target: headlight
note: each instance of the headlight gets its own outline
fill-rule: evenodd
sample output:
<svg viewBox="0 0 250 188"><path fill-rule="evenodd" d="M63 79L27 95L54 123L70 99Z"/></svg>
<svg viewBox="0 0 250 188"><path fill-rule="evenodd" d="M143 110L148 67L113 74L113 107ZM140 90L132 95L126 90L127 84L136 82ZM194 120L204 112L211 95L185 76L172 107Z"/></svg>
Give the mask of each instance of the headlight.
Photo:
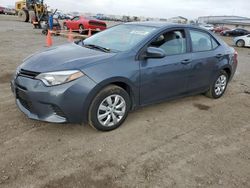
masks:
<svg viewBox="0 0 250 188"><path fill-rule="evenodd" d="M42 73L37 76L36 75L36 79L38 79L42 81L46 86L53 86L63 84L77 79L83 76L84 74L81 72L77 70L71 70L69 71L62 71L54 72Z"/></svg>

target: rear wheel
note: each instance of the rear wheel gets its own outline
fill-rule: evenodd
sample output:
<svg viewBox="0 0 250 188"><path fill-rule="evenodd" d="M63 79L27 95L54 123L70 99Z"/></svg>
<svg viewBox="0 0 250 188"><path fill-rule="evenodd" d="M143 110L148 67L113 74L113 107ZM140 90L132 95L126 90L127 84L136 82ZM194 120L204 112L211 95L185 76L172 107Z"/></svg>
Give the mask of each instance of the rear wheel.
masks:
<svg viewBox="0 0 250 188"><path fill-rule="evenodd" d="M29 14L27 10L20 10L18 13L18 17L20 21L27 22L29 21Z"/></svg>
<svg viewBox="0 0 250 188"><path fill-rule="evenodd" d="M227 87L228 82L229 78L227 73L223 70L218 74L218 75L215 80L212 84L209 89L206 93L206 97L207 95L208 97L216 99L221 97L224 93Z"/></svg>
<svg viewBox="0 0 250 188"><path fill-rule="evenodd" d="M79 25L79 32L80 34L84 34L84 26L83 25Z"/></svg>
<svg viewBox="0 0 250 188"><path fill-rule="evenodd" d="M239 40L236 42L236 46L239 47L244 47L245 45L245 44L244 40Z"/></svg>
<svg viewBox="0 0 250 188"><path fill-rule="evenodd" d="M119 127L125 120L128 114L130 107L131 101L130 103L130 98L127 92L123 89L122 88L115 85L110 85L105 88L99 92L92 102L92 103L89 110L89 121L90 125L98 130L104 131L108 131L113 130Z"/></svg>
<svg viewBox="0 0 250 188"><path fill-rule="evenodd" d="M66 23L63 24L63 29L65 30L69 30Z"/></svg>

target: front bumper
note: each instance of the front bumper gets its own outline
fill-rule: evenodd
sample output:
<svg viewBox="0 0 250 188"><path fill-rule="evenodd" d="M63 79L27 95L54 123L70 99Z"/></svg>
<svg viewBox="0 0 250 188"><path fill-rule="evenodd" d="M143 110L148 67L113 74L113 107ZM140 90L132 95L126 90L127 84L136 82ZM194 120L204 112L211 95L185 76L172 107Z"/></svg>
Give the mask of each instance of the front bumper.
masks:
<svg viewBox="0 0 250 188"><path fill-rule="evenodd" d="M238 39L234 38L231 40L233 41L233 45L236 46L236 43Z"/></svg>
<svg viewBox="0 0 250 188"><path fill-rule="evenodd" d="M11 81L11 88L15 96L16 103L20 110L30 118L32 119L44 121L48 122L61 123L67 122L76 123L86 122L86 115L88 108L87 104L89 104L88 95L95 86L95 82L86 76L80 78L71 82L57 86L47 87L39 80L34 79L21 76L19 76Z"/></svg>

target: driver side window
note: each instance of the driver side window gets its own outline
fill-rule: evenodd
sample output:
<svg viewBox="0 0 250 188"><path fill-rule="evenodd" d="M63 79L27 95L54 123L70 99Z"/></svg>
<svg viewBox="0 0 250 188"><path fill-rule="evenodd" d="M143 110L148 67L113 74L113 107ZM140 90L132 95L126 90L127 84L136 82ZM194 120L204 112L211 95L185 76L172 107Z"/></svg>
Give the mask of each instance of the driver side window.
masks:
<svg viewBox="0 0 250 188"><path fill-rule="evenodd" d="M148 46L153 47L155 47L163 49L165 51L166 55L174 55L186 53L187 49L186 44L186 38L184 30L175 30L171 31L164 33L161 35Z"/></svg>

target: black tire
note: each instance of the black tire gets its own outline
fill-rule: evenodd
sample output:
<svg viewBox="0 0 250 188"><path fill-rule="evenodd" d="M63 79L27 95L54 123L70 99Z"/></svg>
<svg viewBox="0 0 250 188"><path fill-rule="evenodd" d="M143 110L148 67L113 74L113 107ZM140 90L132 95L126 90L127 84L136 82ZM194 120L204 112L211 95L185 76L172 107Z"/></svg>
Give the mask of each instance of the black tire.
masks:
<svg viewBox="0 0 250 188"><path fill-rule="evenodd" d="M65 30L69 30L65 22L63 25L63 29Z"/></svg>
<svg viewBox="0 0 250 188"><path fill-rule="evenodd" d="M216 78L211 85L209 89L205 94L206 96L210 98L217 99L221 97L225 92L226 91L229 79L229 77L226 71L222 70L221 70L219 74L218 74ZM225 87L221 93L220 94L216 94L216 84L218 80L223 74L226 78L226 82Z"/></svg>
<svg viewBox="0 0 250 188"><path fill-rule="evenodd" d="M47 35L48 34L48 30L47 29L43 29L42 32L42 34Z"/></svg>
<svg viewBox="0 0 250 188"><path fill-rule="evenodd" d="M18 17L20 21L27 22L29 21L29 14L27 10L20 10L18 13Z"/></svg>
<svg viewBox="0 0 250 188"><path fill-rule="evenodd" d="M245 41L241 39L237 41L236 44L237 47L244 47L245 45Z"/></svg>
<svg viewBox="0 0 250 188"><path fill-rule="evenodd" d="M34 29L41 29L42 28L39 22L38 24L36 24L34 25Z"/></svg>
<svg viewBox="0 0 250 188"><path fill-rule="evenodd" d="M100 91L93 100L90 106L89 110L89 114L88 118L89 120L89 124L94 128L101 131L110 131L115 129L119 127L125 120L128 114L131 104L130 97L126 91L122 88L115 85L109 85ZM115 124L111 126L104 126L98 119L99 107L107 97L111 96L115 96L113 95L117 95L123 98L125 102L125 109L123 117ZM108 111L104 112L107 113L107 112Z"/></svg>
<svg viewBox="0 0 250 188"><path fill-rule="evenodd" d="M79 32L80 34L84 34L85 30L84 32L84 27L81 23L81 25L79 25Z"/></svg>

